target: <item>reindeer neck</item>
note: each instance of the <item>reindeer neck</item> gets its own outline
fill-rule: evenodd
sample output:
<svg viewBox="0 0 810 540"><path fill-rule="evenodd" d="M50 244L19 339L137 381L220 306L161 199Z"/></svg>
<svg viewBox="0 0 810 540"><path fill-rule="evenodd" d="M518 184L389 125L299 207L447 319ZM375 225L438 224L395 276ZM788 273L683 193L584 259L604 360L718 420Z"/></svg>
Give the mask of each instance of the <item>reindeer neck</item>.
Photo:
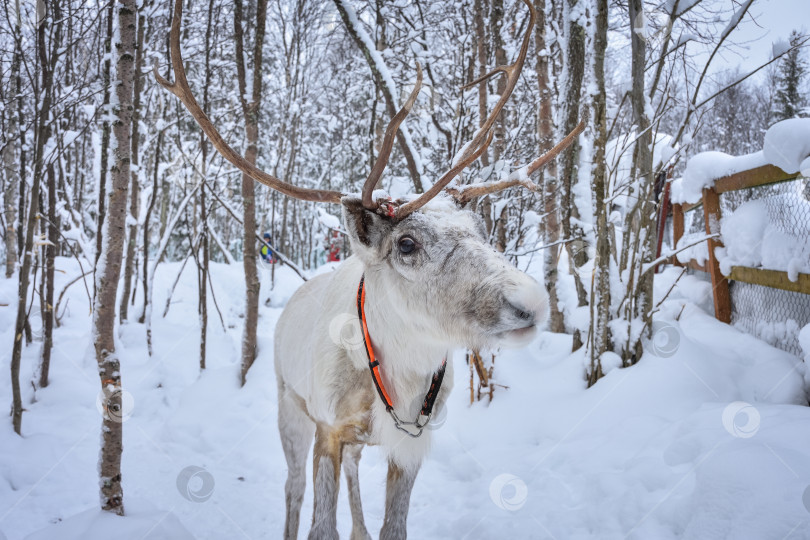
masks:
<svg viewBox="0 0 810 540"><path fill-rule="evenodd" d="M407 299L399 298L387 289L383 279L376 273L367 271L365 277L366 296L365 303L365 312L370 336L386 386L402 400L410 400L426 392L425 384L436 371L446 357L450 354L452 347L448 344L437 341L425 326L427 321L407 308Z"/></svg>

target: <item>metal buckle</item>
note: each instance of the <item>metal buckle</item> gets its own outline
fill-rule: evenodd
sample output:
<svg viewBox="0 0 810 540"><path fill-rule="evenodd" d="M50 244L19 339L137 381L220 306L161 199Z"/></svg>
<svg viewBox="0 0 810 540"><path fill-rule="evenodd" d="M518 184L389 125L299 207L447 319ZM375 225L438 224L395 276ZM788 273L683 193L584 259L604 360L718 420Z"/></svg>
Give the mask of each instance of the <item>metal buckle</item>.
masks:
<svg viewBox="0 0 810 540"><path fill-rule="evenodd" d="M396 428L414 438L420 437L424 428L428 423L432 416L432 412L425 416L420 413L415 421L403 421L398 417L393 408L388 410L394 421ZM423 417L425 421L420 421Z"/></svg>

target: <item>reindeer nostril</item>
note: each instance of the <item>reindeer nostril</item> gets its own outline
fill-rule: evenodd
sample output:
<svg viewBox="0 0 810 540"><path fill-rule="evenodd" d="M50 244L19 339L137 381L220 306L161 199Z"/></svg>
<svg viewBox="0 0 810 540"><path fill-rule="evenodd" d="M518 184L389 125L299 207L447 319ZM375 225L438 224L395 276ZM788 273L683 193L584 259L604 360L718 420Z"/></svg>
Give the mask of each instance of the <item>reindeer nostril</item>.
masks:
<svg viewBox="0 0 810 540"><path fill-rule="evenodd" d="M545 289L532 278L524 274L519 274L515 279L514 283L504 289L503 301L504 299L503 312L504 318L503 323L521 329L542 324L546 320L547 298Z"/></svg>

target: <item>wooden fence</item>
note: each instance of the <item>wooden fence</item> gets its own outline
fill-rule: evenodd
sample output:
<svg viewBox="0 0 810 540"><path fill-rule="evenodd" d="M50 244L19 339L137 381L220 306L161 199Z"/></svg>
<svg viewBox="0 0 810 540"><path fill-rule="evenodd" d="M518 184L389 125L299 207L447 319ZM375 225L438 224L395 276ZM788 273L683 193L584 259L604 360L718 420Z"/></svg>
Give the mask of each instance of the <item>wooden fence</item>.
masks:
<svg viewBox="0 0 810 540"><path fill-rule="evenodd" d="M723 275L718 261L715 255L715 248L723 246L721 237L708 238L708 258L704 267L693 259L684 264L673 257L673 264L680 266L687 266L710 274L716 319L727 323L731 322L732 305L729 289L729 280L738 281L810 295L810 274L799 273L797 281L790 281L787 272L739 266L733 266L729 275ZM733 174L716 180L714 187L703 189L702 201L690 205L672 204L673 239L675 247L684 234L684 213L695 209L702 205L704 209L705 232L709 235L719 235L721 218L720 194L790 181L799 178L799 173L789 174L772 165L767 165Z"/></svg>

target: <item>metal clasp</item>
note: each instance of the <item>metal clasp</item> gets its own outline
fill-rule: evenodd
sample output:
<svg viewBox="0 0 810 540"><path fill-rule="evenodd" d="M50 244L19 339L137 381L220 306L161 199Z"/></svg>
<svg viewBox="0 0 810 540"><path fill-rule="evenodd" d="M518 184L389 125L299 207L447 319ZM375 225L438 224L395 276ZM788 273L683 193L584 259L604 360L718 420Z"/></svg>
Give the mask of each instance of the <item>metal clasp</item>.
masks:
<svg viewBox="0 0 810 540"><path fill-rule="evenodd" d="M420 437L424 428L429 422L432 416L432 412L427 415L423 415L420 413L415 421L403 421L398 417L393 408L389 409L388 410L394 421L396 428L414 438Z"/></svg>

